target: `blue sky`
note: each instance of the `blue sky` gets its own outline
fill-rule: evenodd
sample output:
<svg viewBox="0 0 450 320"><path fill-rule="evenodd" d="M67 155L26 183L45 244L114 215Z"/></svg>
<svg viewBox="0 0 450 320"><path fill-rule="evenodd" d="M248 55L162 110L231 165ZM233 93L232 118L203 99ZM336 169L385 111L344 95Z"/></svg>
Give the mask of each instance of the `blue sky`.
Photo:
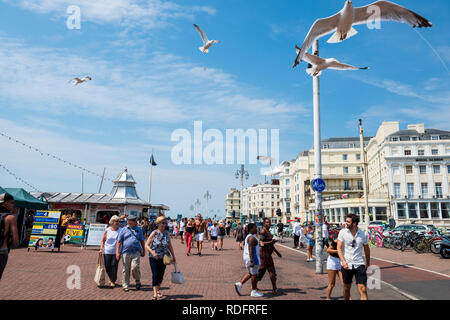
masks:
<svg viewBox="0 0 450 320"><path fill-rule="evenodd" d="M225 129L280 129L280 160L291 160L301 151L312 147L312 79L305 72L305 63L292 70L296 44L301 44L315 18L331 16L343 7L344 0L297 1L187 0L182 1L96 0L0 0L0 128L1 132L99 173L106 167L106 176L113 179L126 166L137 181L138 194L146 200L148 187L148 160L153 147L158 165L153 172L152 202L166 204L171 207L170 215L190 214L189 207L197 198L204 204L203 196L207 189L213 195L208 207L223 215L226 195L230 187L240 186L233 174L240 165L173 165L170 151L177 144L169 139L174 129L183 128L192 132L194 120L202 120L204 129L213 128L225 133ZM371 70L350 72L326 71L321 78L322 138L358 135L357 120L363 118L366 135L374 135L382 121L400 121L402 129L409 123L425 123L425 127L449 130L450 112L450 93L448 66L450 59L450 21L446 18L450 12L450 3L445 0L400 0L396 2L426 17L435 24L432 28L419 31L441 57L442 62L424 40L408 25L384 21L381 30L369 30L365 25L357 26L358 35L340 44L327 44L324 38L320 43L320 56L359 66L370 66ZM1 163L41 191L81 191L81 172L0 137ZM194 22L204 29L210 39L222 40L206 56L200 52L201 39L193 26ZM81 9L81 30L69 30L66 26L68 5L78 5ZM0 185L4 187L26 187L0 169ZM261 165L247 165L251 184L265 181L259 172ZM85 192L98 192L98 177L85 175ZM93 81L76 87L66 84L72 77L92 75ZM355 6L367 5L372 1L354 0ZM113 184L106 182L101 191L109 192Z"/></svg>

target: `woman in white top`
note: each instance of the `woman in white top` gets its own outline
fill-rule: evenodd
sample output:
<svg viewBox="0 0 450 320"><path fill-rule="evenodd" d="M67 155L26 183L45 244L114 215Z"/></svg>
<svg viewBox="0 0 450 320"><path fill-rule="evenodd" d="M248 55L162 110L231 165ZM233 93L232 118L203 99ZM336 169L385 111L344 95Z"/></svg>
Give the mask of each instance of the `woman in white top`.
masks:
<svg viewBox="0 0 450 320"><path fill-rule="evenodd" d="M217 226L217 223L214 221L212 226L211 226L209 230L210 232L210 237L212 244L212 250L218 250L217 245L217 241L218 237L219 229Z"/></svg>
<svg viewBox="0 0 450 320"><path fill-rule="evenodd" d="M115 283L117 279L118 261L116 257L116 246L118 237L121 229L120 226L120 219L117 215L111 216L110 222L110 227L106 229L103 235L99 252L99 254L103 254L106 273L107 273L110 280L110 287L115 287Z"/></svg>

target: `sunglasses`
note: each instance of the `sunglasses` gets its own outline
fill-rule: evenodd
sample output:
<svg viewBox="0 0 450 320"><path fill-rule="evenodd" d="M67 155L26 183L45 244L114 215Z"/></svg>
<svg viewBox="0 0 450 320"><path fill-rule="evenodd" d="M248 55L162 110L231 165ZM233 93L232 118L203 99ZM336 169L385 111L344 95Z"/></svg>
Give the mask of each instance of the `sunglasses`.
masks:
<svg viewBox="0 0 450 320"><path fill-rule="evenodd" d="M356 244L356 240L354 239L352 242L352 248L354 248Z"/></svg>

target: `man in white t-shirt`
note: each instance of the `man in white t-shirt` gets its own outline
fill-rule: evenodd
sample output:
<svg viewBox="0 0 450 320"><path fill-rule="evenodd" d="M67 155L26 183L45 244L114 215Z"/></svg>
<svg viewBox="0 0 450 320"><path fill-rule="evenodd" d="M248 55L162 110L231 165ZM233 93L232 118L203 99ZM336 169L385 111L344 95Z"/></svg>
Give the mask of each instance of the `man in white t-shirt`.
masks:
<svg viewBox="0 0 450 320"><path fill-rule="evenodd" d="M341 230L339 233L337 241L337 251L342 264L342 269L341 269L344 285L344 299L349 301L353 276L355 276L361 300L367 300L367 269L370 265L370 249L368 243L368 237L366 233L358 228L359 218L356 214L349 214L346 218L346 228ZM365 261L362 252L364 247Z"/></svg>
<svg viewBox="0 0 450 320"><path fill-rule="evenodd" d="M186 222L185 223L186 218L182 218L180 222L179 230L179 234L181 239L181 244L184 244L184 234Z"/></svg>

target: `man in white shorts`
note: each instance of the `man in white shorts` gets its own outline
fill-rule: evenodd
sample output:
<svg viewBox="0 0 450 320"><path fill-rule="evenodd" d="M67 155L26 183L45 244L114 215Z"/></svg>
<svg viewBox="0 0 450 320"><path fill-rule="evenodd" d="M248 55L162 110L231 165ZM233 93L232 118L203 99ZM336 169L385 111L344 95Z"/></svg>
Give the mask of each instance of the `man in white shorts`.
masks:
<svg viewBox="0 0 450 320"><path fill-rule="evenodd" d="M245 239L244 244L245 244L243 256L245 266L246 266L248 273L244 276L240 282L235 283L235 288L238 295L241 295L241 290L244 283L251 279L252 290L250 297L263 297L263 294L257 289L258 277L258 273L261 264L259 242L257 236L257 227L255 223L248 223L248 231L249 233Z"/></svg>
<svg viewBox="0 0 450 320"><path fill-rule="evenodd" d="M195 221L195 225L196 239L197 243L198 255L201 256L202 246L204 239L205 232L207 231L207 222L203 220L201 214L198 214L196 219Z"/></svg>

